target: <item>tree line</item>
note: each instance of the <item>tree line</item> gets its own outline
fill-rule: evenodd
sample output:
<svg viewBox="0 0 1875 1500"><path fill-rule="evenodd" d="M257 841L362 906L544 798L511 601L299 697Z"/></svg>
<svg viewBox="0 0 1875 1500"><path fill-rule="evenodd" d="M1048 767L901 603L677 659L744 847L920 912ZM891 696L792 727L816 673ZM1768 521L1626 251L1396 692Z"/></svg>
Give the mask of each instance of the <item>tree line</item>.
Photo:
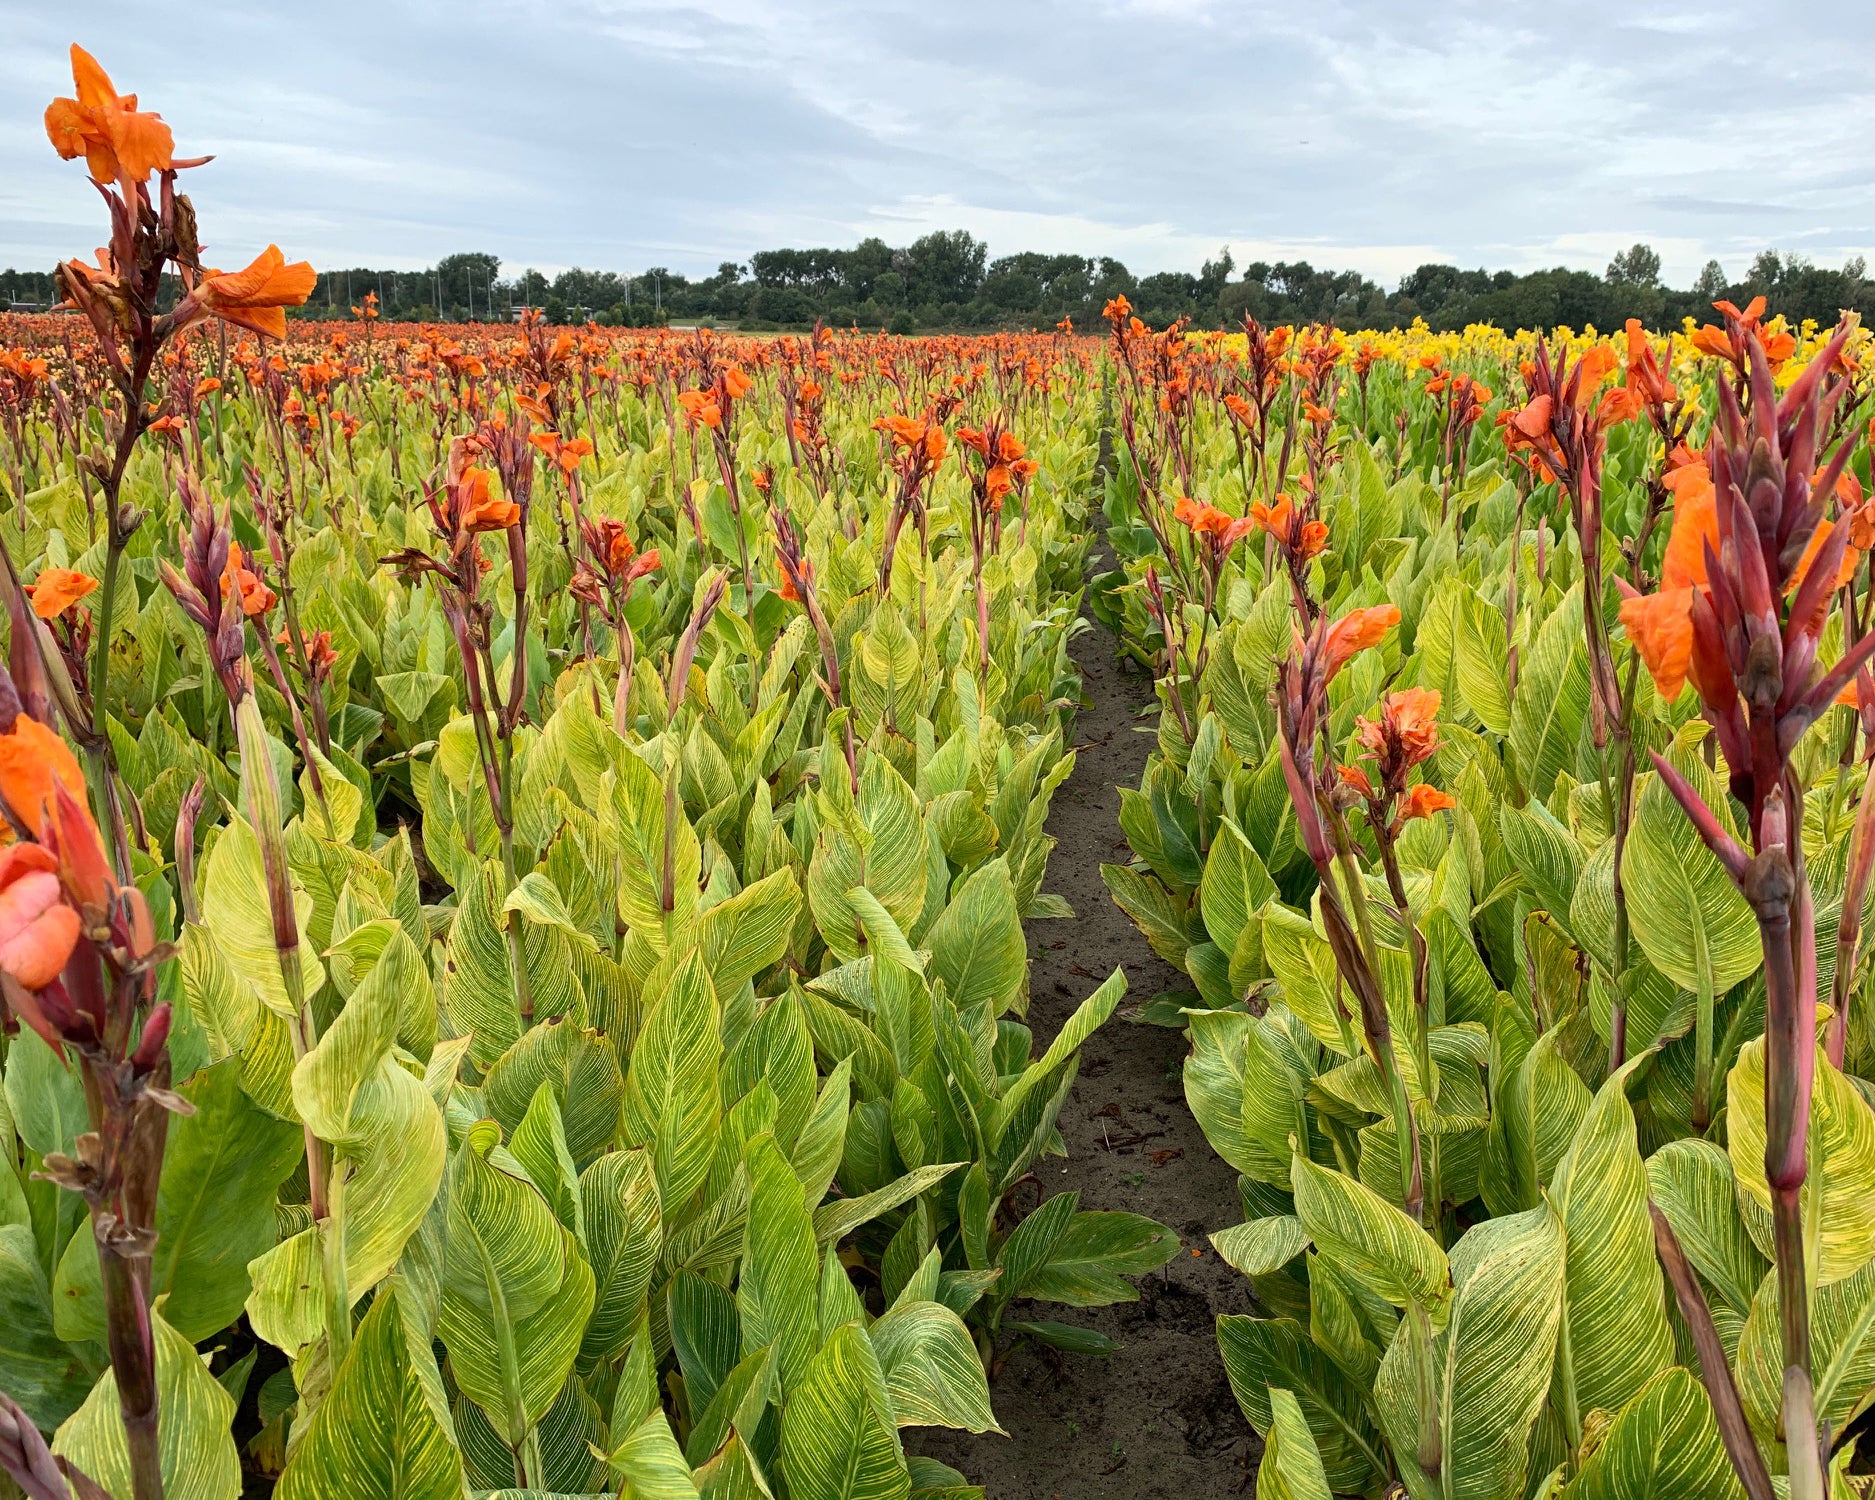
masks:
<svg viewBox="0 0 1875 1500"><path fill-rule="evenodd" d="M1793 253L1764 250L1735 281L1717 261L1709 261L1690 288L1665 285L1657 252L1641 243L1615 256L1601 275L1565 266L1523 273L1423 264L1390 290L1358 272L1319 269L1304 261L1252 262L1239 269L1227 247L1193 273L1172 271L1136 276L1116 258L1022 252L990 260L986 244L964 230L935 231L901 248L870 237L852 248L766 249L697 278L660 266L633 274L573 268L552 275L529 268L503 274L499 256L481 252L453 253L420 272L348 267L325 269L303 317L345 317L372 292L386 320L510 320L520 308L539 308L548 321L640 326L707 321L754 330L807 327L816 321L902 331L1051 327L1065 317L1090 330L1109 299L1124 295L1139 316L1159 327L1182 315L1201 327L1236 327L1247 313L1265 324L1332 321L1345 328L1393 329L1422 318L1436 330L1489 322L1505 328L1618 327L1630 316L1658 328L1709 315L1713 300L1766 295L1774 312L1831 323L1844 308L1875 314L1875 286L1860 255L1831 270ZM54 297L50 272L0 270L0 294L9 305L48 306Z"/></svg>

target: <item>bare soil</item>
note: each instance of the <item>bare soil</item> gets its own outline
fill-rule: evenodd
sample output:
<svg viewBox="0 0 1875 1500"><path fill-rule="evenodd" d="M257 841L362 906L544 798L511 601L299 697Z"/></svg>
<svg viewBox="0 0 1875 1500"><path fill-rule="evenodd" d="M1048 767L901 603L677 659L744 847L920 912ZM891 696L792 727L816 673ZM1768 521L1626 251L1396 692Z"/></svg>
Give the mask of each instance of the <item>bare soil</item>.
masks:
<svg viewBox="0 0 1875 1500"><path fill-rule="evenodd" d="M1143 673L1124 670L1111 635L1096 623L1072 644L1091 704L1077 720L1078 764L1053 801L1047 830L1057 838L1044 886L1070 901L1075 918L1029 923L1032 1025L1039 1051L1087 994L1116 967L1125 968L1129 990L1120 1012L1085 1045L1080 1073L1059 1122L1068 1158L1045 1158L1037 1169L1048 1195L1078 1190L1082 1209L1120 1209L1148 1215L1179 1233L1182 1251L1161 1270L1139 1280L1139 1301L1096 1310L1017 1306L1012 1314L1095 1326L1122 1346L1109 1358L1061 1356L1028 1342L1015 1349L992 1384L993 1405L1008 1438L935 1430L920 1434L920 1450L959 1469L995 1500L1217 1500L1249 1494L1259 1443L1235 1403L1219 1359L1214 1326L1218 1313L1251 1311L1248 1283L1218 1257L1205 1236L1241 1219L1234 1173L1210 1149L1184 1101L1180 1071L1186 1050L1182 1032L1126 1020L1127 1013L1164 989L1191 989L1190 981L1159 959L1107 894L1098 866L1130 858L1119 824L1119 785L1137 785L1157 718L1151 683Z"/></svg>

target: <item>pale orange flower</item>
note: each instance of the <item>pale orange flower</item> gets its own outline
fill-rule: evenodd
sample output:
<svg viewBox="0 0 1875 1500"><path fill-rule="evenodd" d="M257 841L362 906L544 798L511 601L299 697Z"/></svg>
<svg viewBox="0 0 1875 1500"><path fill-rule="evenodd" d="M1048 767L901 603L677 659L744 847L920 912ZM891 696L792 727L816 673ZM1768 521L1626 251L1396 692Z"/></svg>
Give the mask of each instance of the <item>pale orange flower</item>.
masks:
<svg viewBox="0 0 1875 1500"><path fill-rule="evenodd" d="M77 98L56 97L45 111L44 122L48 137L61 159L70 160L83 155L94 183L145 183L152 171L170 169L173 164L173 138L170 129L156 113L137 111L137 95L118 95L109 76L90 54L74 43L69 50Z"/></svg>
<svg viewBox="0 0 1875 1500"><path fill-rule="evenodd" d="M61 974L78 940L82 928L80 914L65 902L54 855L38 844L16 843L0 854L0 970L29 992L44 988Z"/></svg>
<svg viewBox="0 0 1875 1500"><path fill-rule="evenodd" d="M1400 610L1393 604L1353 609L1329 628L1326 639L1325 656L1326 678L1331 679L1347 661L1359 652L1379 644L1401 619Z"/></svg>
<svg viewBox="0 0 1875 1500"><path fill-rule="evenodd" d="M86 783L78 761L63 739L47 726L22 714L16 720L12 730L0 736L0 795L32 836L43 839L52 819L52 808L57 788L62 784L75 799L86 796Z"/></svg>
<svg viewBox="0 0 1875 1500"><path fill-rule="evenodd" d="M316 274L308 262L287 263L278 247L271 244L242 271L208 275L192 294L201 307L227 322L276 339L284 339L286 327L285 307L305 304L317 281Z"/></svg>
<svg viewBox="0 0 1875 1500"><path fill-rule="evenodd" d="M1456 801L1451 795L1424 782L1415 785L1409 789L1396 821L1401 824L1415 819L1428 817L1434 812L1455 807Z"/></svg>
<svg viewBox="0 0 1875 1500"><path fill-rule="evenodd" d="M1662 699L1670 702L1678 698L1686 682L1692 657L1693 631L1691 616L1693 589L1691 584L1663 588L1659 593L1629 597L1620 604L1620 617L1629 638L1655 682Z"/></svg>
<svg viewBox="0 0 1875 1500"><path fill-rule="evenodd" d="M44 620L55 619L99 587L97 579L80 571L61 568L48 568L41 571L34 584L27 586L35 615Z"/></svg>

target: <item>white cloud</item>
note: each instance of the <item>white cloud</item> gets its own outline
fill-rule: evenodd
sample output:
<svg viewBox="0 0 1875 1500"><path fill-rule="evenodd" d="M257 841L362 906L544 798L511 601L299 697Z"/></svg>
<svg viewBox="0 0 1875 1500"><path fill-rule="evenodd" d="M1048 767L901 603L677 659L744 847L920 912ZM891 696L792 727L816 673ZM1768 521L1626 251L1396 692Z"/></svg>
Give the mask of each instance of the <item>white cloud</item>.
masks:
<svg viewBox="0 0 1875 1500"><path fill-rule="evenodd" d="M191 184L208 236L228 260L272 239L321 263L420 266L457 248L486 247L512 265L671 266L696 273L770 245L846 243L871 232L900 243L933 228L967 227L1002 254L1022 249L1116 255L1137 272L1192 268L1226 242L1239 260L1304 259L1393 281L1426 259L1522 268L1563 262L1599 270L1614 249L1647 239L1682 284L1712 255L1735 267L1769 244L1835 259L1875 242L1875 146L1860 128L1875 94L1875 49L1850 0L1787 8L1772 29L1746 0L1687 0L1671 12L1638 16L1629 0L1450 0L1438 17L1384 0L1314 0L1304 9L1265 0L946 0L369 0L332 0L314 12L225 0L91 0L76 17L27 0L0 3L0 263L39 265L96 241L96 204L77 166L56 161L37 125L46 99L65 88L68 27L175 126L179 148L219 153Z"/></svg>

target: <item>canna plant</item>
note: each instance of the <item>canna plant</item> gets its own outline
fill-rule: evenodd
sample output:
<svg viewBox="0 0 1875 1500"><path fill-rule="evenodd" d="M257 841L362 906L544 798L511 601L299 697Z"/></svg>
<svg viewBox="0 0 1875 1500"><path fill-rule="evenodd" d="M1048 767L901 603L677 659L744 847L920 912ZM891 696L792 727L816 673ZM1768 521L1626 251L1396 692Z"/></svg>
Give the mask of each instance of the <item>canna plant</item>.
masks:
<svg viewBox="0 0 1875 1500"><path fill-rule="evenodd" d="M1649 349L1607 390L1619 356L1530 362L1548 410L1504 417L1517 449L1550 454L1521 486L1475 449L1444 506L1444 421L1340 413L1352 436L1309 498L1323 519L1305 541L1293 505L1273 527L1265 556L1236 548L1207 590L1184 597L1134 531L1115 528L1152 608L1114 614L1140 649L1207 637L1205 666L1161 715L1158 751L1121 815L1136 861L1104 870L1113 895L1194 988L1150 1001L1141 1018L1188 1028L1187 1098L1215 1149L1238 1169L1246 1221L1212 1237L1257 1292L1259 1314L1219 1320L1220 1347L1240 1404L1266 1440L1262 1483L1303 1493L1520 1494L1849 1492L1850 1424L1868 1402L1866 1248L1850 1222L1871 1115L1863 1095L1868 809L1859 741L1866 683L1864 508L1853 424L1856 332L1802 342L1730 312L1666 378ZM1560 395L1598 469L1596 546L1621 564L1612 590L1586 582L1581 527L1552 531L1547 485L1569 500L1565 446L1551 440ZM1618 739L1597 734L1591 649L1606 646L1607 724L1628 726L1641 764L1625 792ZM1198 469L1230 475L1230 431L1197 425ZM1389 486L1371 448L1403 433L1408 471ZM1766 1076L1807 1108L1796 1135ZM1616 889L1626 889L1631 942L1621 950ZM1368 650L1329 653L1341 628ZM1699 408L1717 412L1698 452ZM1620 842L1617 795L1633 799Z"/></svg>
<svg viewBox="0 0 1875 1500"><path fill-rule="evenodd" d="M1163 1225L1042 1195L1038 1174L1086 1039L1123 998L1116 974L1045 1047L1028 1031L1025 921L1069 915L1042 887L1078 679L1068 653L1086 547L1078 498L1092 431L1072 404L1019 397L1086 368L1071 345L1014 341L997 355L1002 479L944 468L948 416L974 391L976 346L817 338L791 430L766 345L570 335L326 330L306 345L279 312L296 274L196 297L189 269L139 417L158 436L124 461L122 499L165 524L138 526L111 578L83 505L92 474L66 437L49 488L29 498L9 635L22 710L0 742L0 797L30 820L5 771L60 782L83 819L84 776L52 724L105 726L129 865L65 868L78 834L15 820L0 951L8 982L0 1233L9 1332L0 1342L0 1462L30 1496L235 1495L255 1476L289 1497L350 1493L971 1494L961 1475L905 1453L904 1426L995 1429L987 1379L1019 1338L1101 1352L1109 1342L1046 1311L1116 1302L1179 1248ZM103 415L115 349L101 330L34 389L28 441L58 436L60 400ZM736 424L677 421L720 378ZM914 449L873 424L900 410L925 410ZM67 1004L84 964L105 975L102 1001ZM235 338L203 335L196 313L213 299ZM905 522L918 524L917 558L888 559ZM120 664L90 693L101 638ZM996 501L1015 492L1024 518L1006 530Z"/></svg>

